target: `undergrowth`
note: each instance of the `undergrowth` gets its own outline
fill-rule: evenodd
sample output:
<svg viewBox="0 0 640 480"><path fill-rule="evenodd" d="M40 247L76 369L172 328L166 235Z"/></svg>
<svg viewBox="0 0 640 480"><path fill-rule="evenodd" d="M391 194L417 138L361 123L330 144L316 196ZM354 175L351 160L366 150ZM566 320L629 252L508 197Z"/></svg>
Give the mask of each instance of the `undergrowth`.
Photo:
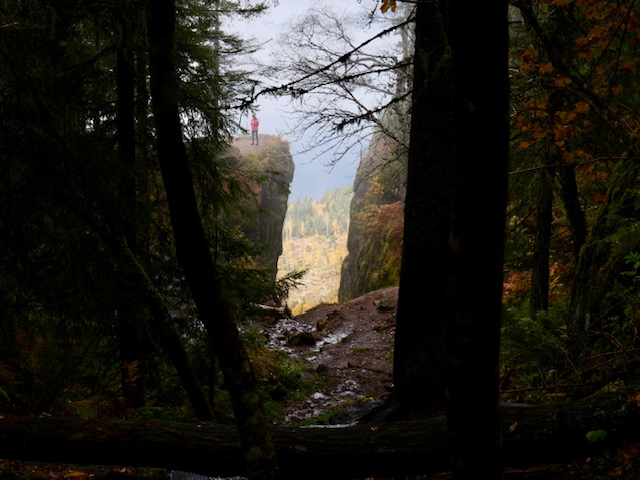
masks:
<svg viewBox="0 0 640 480"><path fill-rule="evenodd" d="M640 254L633 253L624 258L626 267L611 283L611 287L603 303L607 305L606 314L592 320L584 329L576 330L568 304L558 304L538 313L533 317L529 315L528 304L510 305L503 310L500 359L501 390L504 401L535 403L554 397L580 398L599 392L624 389L631 396L635 397L640 389L640 377L636 367L640 362Z"/></svg>

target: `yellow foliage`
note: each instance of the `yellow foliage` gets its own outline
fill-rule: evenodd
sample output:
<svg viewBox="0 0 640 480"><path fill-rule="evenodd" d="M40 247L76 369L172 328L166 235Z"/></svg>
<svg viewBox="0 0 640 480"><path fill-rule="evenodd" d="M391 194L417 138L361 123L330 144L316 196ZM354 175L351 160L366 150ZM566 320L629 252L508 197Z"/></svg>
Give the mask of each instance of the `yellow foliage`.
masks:
<svg viewBox="0 0 640 480"><path fill-rule="evenodd" d="M282 276L290 270L308 269L299 287L291 290L287 302L293 314L297 315L321 303L336 303L338 299L338 292L342 262L347 254L347 233L343 231L340 235L332 237L317 235L283 241L283 251L278 264L278 276Z"/></svg>

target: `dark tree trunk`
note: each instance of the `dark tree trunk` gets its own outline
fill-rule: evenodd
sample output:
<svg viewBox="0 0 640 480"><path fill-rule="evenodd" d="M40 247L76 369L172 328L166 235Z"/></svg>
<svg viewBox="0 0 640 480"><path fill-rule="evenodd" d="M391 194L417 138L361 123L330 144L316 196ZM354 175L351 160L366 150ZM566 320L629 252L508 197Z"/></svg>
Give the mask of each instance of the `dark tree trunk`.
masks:
<svg viewBox="0 0 640 480"><path fill-rule="evenodd" d="M584 212L582 208L575 176L575 169L568 165L554 170L559 180L560 190L559 194L564 206L571 232L576 263L581 248L585 241L588 229ZM556 49L544 51L555 66L567 58L571 58L572 54L567 47L574 44L577 36L583 33L575 28L577 22L573 15L573 9L556 9L553 16L547 22L552 29L550 30ZM569 89L569 92L558 89L546 87L551 107L550 117L554 117L556 112L573 108L575 100L573 96L573 89ZM556 161L550 159L547 163L563 164L564 160L558 148L554 145Z"/></svg>
<svg viewBox="0 0 640 480"><path fill-rule="evenodd" d="M118 154L123 176L120 187L120 198L122 202L122 215L115 220L131 249L137 249L137 227L136 202L137 195L135 170L136 162L135 99L135 71L132 45L133 41L133 33L132 12L125 6L120 7L120 34L116 56ZM143 342L144 323L146 319L146 312L130 285L123 283L120 295L117 315L119 324L120 355L122 379L121 384L128 411L145 405Z"/></svg>
<svg viewBox="0 0 640 480"><path fill-rule="evenodd" d="M539 190L537 202L535 242L533 254L532 281L530 300L530 318L535 318L538 312L548 310L549 302L549 262L552 227L553 197L553 180L552 173L545 170L539 172Z"/></svg>
<svg viewBox="0 0 640 480"><path fill-rule="evenodd" d="M560 196L564 206L570 226L573 243L573 248L576 264L581 249L587 239L588 229L586 218L580 202L578 187L576 182L575 169L569 166L563 168L559 169L560 187Z"/></svg>
<svg viewBox="0 0 640 480"><path fill-rule="evenodd" d="M101 230L102 238L123 266L123 283L131 286L133 296L148 310L150 318L145 319L149 324L145 326L150 330L157 332L165 352L176 370L197 418L202 421L210 421L214 419L213 411L195 376L189 359L169 311L160 294L144 269L129 246L109 232ZM101 229L96 227L97 232Z"/></svg>
<svg viewBox="0 0 640 480"><path fill-rule="evenodd" d="M270 437L257 386L257 379L234 320L234 310L224 295L218 274L213 263L198 211L185 146L183 142L177 102L177 74L175 68L175 3L171 0L156 0L149 2L147 20L149 45L152 106L156 128L158 156L167 197L176 245L177 258L183 270L199 314L218 357L233 406L248 476L253 479L267 480L279 477L274 447Z"/></svg>
<svg viewBox="0 0 640 480"><path fill-rule="evenodd" d="M453 64L455 147L455 199L449 252L450 262L447 286L447 315L451 320L448 350L448 425L453 479L497 479L502 477L501 440L498 410L498 365L503 269L509 137L508 110L509 89L507 63L508 59L507 1L484 2L451 0L451 44Z"/></svg>
<svg viewBox="0 0 640 480"><path fill-rule="evenodd" d="M202 421L210 421L214 419L213 411L195 376L190 362L172 318L160 294L156 289L153 283L128 247L113 241L111 246L129 267L129 281L136 286L135 290L149 309L153 322L152 328L158 332L164 349L172 364L176 370L197 418Z"/></svg>
<svg viewBox="0 0 640 480"><path fill-rule="evenodd" d="M558 175L560 190L559 195L563 202L569 223L573 242L573 248L576 264L580 249L586 237L587 227L585 216L580 204L574 169L562 166L565 161L561 150L549 139L549 153L546 159L548 167L549 183L552 175ZM575 41L576 31L574 27L575 19L570 18L568 11L559 8L547 22L553 39L558 48L551 51L543 51L554 64L558 64L560 56L565 57L570 56L570 52L564 52L566 45L570 45ZM573 103L572 92L565 91L545 86L545 90L549 97L549 118L554 119L556 113L570 108ZM540 291L532 293L532 319L539 310L546 310L548 306L549 273L548 266L549 251L548 246L546 250L547 260L546 285L533 283L533 289L547 288L546 308L541 302L536 301L536 296L541 300ZM548 212L549 232L549 240L551 235L552 212ZM549 126L550 132L555 128L552 121ZM534 263L534 282L536 279L536 263ZM544 208L545 200L541 200L540 209ZM541 271L538 282L543 282ZM537 244L536 247L545 248L543 244ZM539 259L542 263L542 252ZM560 168L555 167L560 164Z"/></svg>
<svg viewBox="0 0 640 480"><path fill-rule="evenodd" d="M4 459L29 460L68 463L153 467L187 471L212 476L234 476L247 474L236 427L207 424L188 424L173 422L133 422L56 418L5 418L0 421L0 449ZM448 442L445 416L413 422L399 422L376 426L364 425L335 428L302 428L272 427L271 432L281 464L282 478L327 479L348 479L370 477L401 477L447 471L452 469L447 456ZM592 400L545 406L505 405L501 413L506 466L521 468L541 463L565 461L596 454L626 441L637 440L640 429L640 416L637 409L622 398L599 397ZM591 443L586 437L587 432L604 428L607 432L606 441Z"/></svg>
<svg viewBox="0 0 640 480"><path fill-rule="evenodd" d="M545 27L553 27L548 35L538 21L534 12L534 7L531 0L516 2L527 26L533 31L537 38L540 49L553 64L554 68L559 74L573 77L572 72L567 60L572 58L572 53L565 47L573 44L577 35L583 35L573 26L577 23L573 15L573 9L555 9L552 17L547 19ZM585 215L580 203L578 188L576 183L575 172L571 165L557 170L560 181L560 195L564 205L569 222L573 239L576 260L588 233L588 229ZM554 106L553 110L559 110L563 107L563 103L570 103L576 101L571 97L576 91L572 87L568 93L555 89L548 91L551 102ZM598 96L587 90L585 85L580 93L603 110L608 110L602 103Z"/></svg>
<svg viewBox="0 0 640 480"><path fill-rule="evenodd" d="M440 1L428 2L422 1L417 4L416 18L414 68L414 86L412 95L411 126L405 206L402 260L399 287L394 353L394 381L393 404L401 417L417 410L443 411L445 402L445 348L446 322L444 312L444 280L447 268L447 244L449 237L453 191L453 137L451 65L447 44L447 13L442 8L446 2Z"/></svg>

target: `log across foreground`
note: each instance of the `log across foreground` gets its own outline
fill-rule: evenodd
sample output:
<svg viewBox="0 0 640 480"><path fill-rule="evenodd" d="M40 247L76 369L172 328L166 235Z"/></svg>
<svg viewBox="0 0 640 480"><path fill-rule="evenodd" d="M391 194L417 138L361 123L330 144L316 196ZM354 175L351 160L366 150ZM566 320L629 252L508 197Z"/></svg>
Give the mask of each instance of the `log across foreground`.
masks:
<svg viewBox="0 0 640 480"><path fill-rule="evenodd" d="M108 420L46 417L40 418L11 417L0 419L0 459L25 460L95 465L144 466L187 471L214 476L235 476L244 474L240 444L235 426L159 421L114 421ZM360 477L422 474L448 470L446 424L444 416L425 420L374 425L359 425L339 427L307 428L274 426L272 432L284 478L355 478ZM589 455L606 446L637 438L640 424L639 406L614 398L604 397L593 400L540 406L503 406L501 412L504 429L504 452L507 466L519 466L570 458L575 455ZM606 442L590 443L586 434L593 430L607 431Z"/></svg>

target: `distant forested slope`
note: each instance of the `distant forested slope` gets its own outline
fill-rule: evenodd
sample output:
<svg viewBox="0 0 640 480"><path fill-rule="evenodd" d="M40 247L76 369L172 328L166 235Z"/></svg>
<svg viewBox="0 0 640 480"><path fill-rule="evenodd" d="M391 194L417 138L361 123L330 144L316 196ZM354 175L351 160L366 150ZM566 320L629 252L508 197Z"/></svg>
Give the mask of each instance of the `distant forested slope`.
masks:
<svg viewBox="0 0 640 480"><path fill-rule="evenodd" d="M299 314L320 303L336 303L340 279L340 271L342 262L347 253L346 243L349 226L349 207L353 193L351 185L328 191L319 201L314 199L299 199L289 204L283 228L283 251L278 264L278 277L294 270L308 270L302 281L300 287L291 291L288 301L289 306L294 314Z"/></svg>

